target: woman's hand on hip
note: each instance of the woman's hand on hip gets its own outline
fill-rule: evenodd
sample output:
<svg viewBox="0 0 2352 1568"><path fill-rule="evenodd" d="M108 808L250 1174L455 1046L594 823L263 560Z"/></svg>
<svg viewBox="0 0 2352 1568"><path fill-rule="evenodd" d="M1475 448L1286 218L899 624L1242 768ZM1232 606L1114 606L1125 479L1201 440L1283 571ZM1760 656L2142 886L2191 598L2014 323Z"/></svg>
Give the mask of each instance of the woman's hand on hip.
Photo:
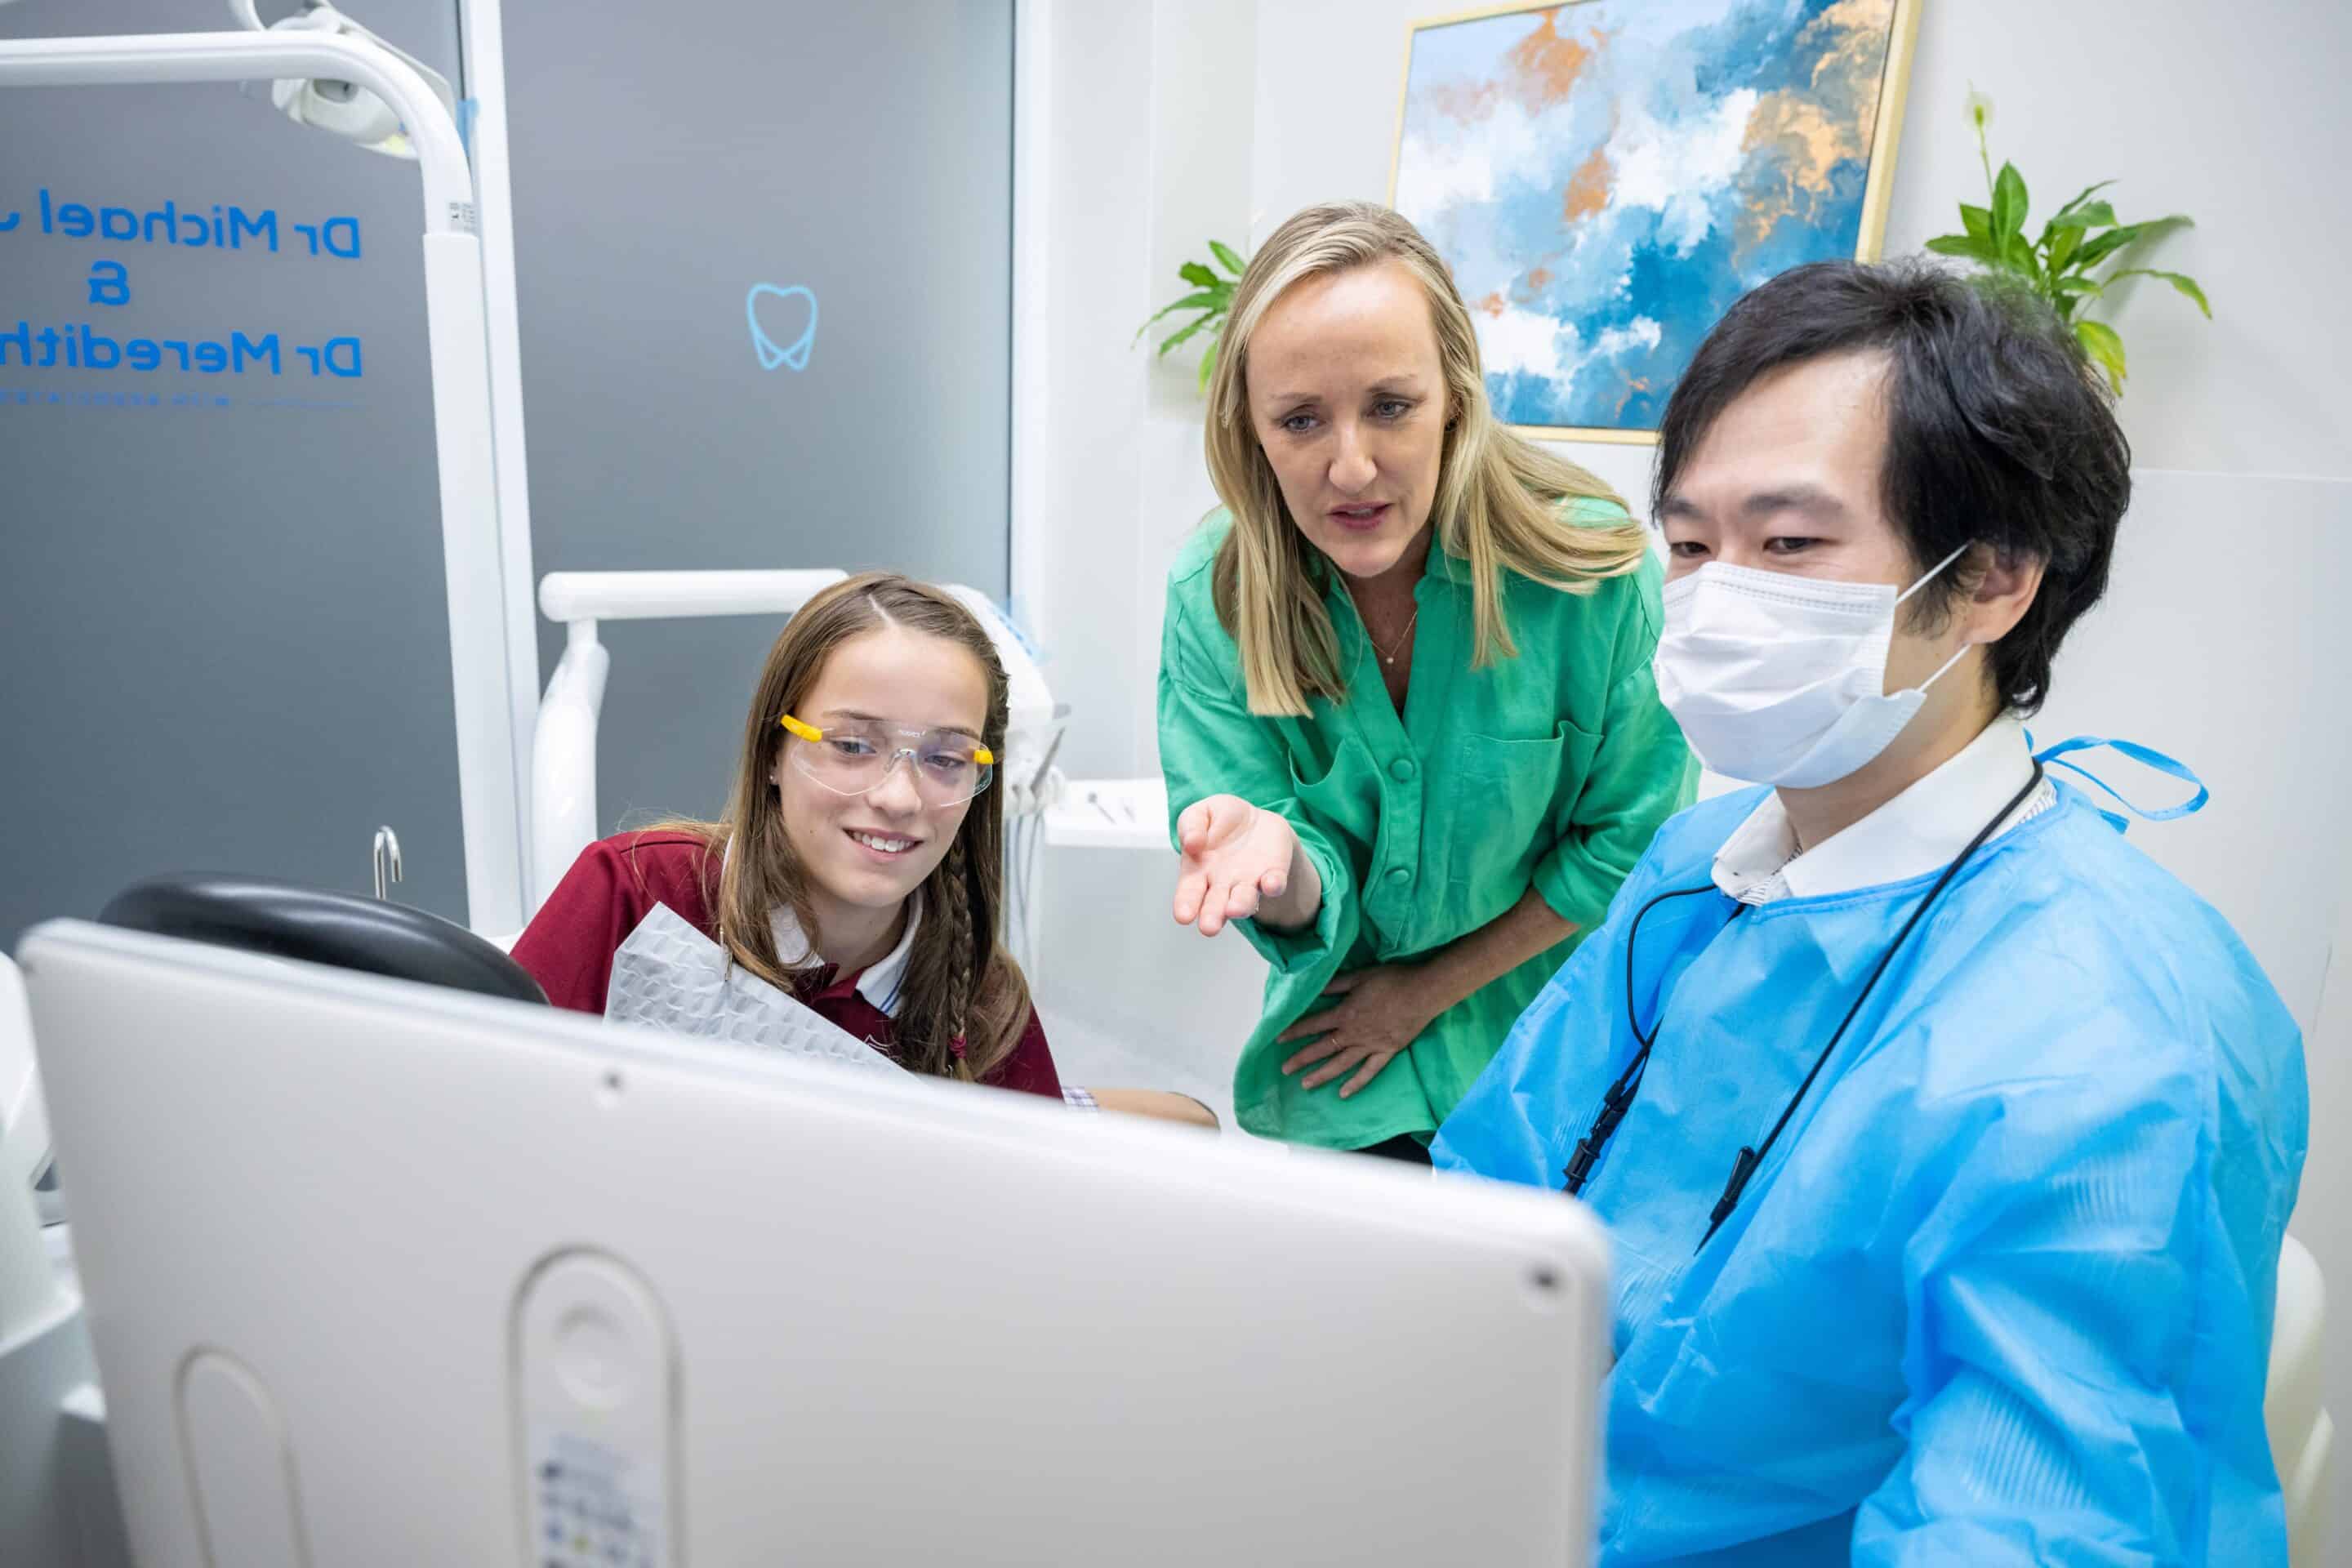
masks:
<svg viewBox="0 0 2352 1568"><path fill-rule="evenodd" d="M1172 913L1178 924L1196 924L1204 936L1215 936L1230 921L1255 917L1275 927L1294 928L1310 922L1321 903L1321 884L1287 819L1277 812L1259 808L1234 795L1211 795L1187 808L1179 818L1177 835L1181 857Z"/></svg>
<svg viewBox="0 0 2352 1568"><path fill-rule="evenodd" d="M1282 1064L1286 1076L1312 1067L1300 1087L1309 1090L1352 1072L1339 1092L1344 1100L1367 1086L1429 1026L1449 1003L1434 993L1426 973L1417 964L1389 964L1363 969L1337 977L1323 994L1323 1009L1303 1017L1276 1037L1277 1045L1313 1039Z"/></svg>

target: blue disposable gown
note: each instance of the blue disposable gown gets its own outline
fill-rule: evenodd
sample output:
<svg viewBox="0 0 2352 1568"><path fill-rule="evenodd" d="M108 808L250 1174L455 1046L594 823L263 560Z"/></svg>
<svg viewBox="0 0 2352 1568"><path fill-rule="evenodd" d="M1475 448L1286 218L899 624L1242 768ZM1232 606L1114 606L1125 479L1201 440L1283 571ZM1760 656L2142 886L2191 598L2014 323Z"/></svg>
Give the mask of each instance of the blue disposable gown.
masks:
<svg viewBox="0 0 2352 1568"><path fill-rule="evenodd" d="M1694 1256L1740 1146L1758 1145L1935 877L1744 910L1717 891L1660 903L1642 923L1629 983L1643 1028L1664 1017L1644 1083L1582 1194L1612 1230L1616 1274L1602 1564L2284 1564L2284 1517L2262 1410L2277 1257L2305 1152L2306 1104L2300 1031L2255 963L2218 913L2126 843L2116 824L2063 785L2058 804L1979 849L1902 948L1719 1233ZM1709 885L1714 853L1761 799L1753 790L1694 806L1664 826L1596 931L1530 1007L1434 1143L1439 1165L1555 1189L1603 1093L1635 1049L1626 1015L1629 917L1661 891Z"/></svg>

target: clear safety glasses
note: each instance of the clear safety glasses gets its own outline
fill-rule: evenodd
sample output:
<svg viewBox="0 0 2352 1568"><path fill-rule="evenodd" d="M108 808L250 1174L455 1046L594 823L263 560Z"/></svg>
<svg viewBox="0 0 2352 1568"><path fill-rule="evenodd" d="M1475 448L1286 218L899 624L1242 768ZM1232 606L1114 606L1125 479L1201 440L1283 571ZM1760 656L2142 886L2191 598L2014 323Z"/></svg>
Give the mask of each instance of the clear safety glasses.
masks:
<svg viewBox="0 0 2352 1568"><path fill-rule="evenodd" d="M938 810L969 801L986 790L994 776L995 754L970 735L951 730L919 730L879 721L856 721L821 729L787 713L777 721L793 738L786 748L796 769L827 789L844 795L863 795L879 787L902 758L907 762L919 795L926 806Z"/></svg>

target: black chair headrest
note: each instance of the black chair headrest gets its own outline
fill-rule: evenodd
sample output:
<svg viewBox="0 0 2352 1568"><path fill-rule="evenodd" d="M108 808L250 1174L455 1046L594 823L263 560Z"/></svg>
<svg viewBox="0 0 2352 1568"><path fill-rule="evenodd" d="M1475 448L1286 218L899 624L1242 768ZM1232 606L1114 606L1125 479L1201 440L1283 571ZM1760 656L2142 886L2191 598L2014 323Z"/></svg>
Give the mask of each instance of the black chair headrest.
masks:
<svg viewBox="0 0 2352 1568"><path fill-rule="evenodd" d="M147 879L114 897L99 915L103 924L542 1005L548 998L533 977L496 945L446 920L408 906L256 876L215 874L183 874Z"/></svg>

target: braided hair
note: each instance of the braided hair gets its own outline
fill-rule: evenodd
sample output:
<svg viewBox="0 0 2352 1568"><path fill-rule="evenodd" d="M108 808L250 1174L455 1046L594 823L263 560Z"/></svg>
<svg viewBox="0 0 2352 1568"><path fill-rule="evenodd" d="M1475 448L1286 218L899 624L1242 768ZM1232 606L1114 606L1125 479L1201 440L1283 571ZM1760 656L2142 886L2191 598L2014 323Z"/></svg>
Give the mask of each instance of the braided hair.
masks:
<svg viewBox="0 0 2352 1568"><path fill-rule="evenodd" d="M900 1056L906 1066L939 1076L974 1078L971 1036L976 975L986 973L991 954L977 941L968 854L960 836L928 882L924 915L927 930L935 930L939 940L927 944L919 934L915 962L910 964L906 1003L900 1014ZM927 957L932 973L923 973Z"/></svg>

